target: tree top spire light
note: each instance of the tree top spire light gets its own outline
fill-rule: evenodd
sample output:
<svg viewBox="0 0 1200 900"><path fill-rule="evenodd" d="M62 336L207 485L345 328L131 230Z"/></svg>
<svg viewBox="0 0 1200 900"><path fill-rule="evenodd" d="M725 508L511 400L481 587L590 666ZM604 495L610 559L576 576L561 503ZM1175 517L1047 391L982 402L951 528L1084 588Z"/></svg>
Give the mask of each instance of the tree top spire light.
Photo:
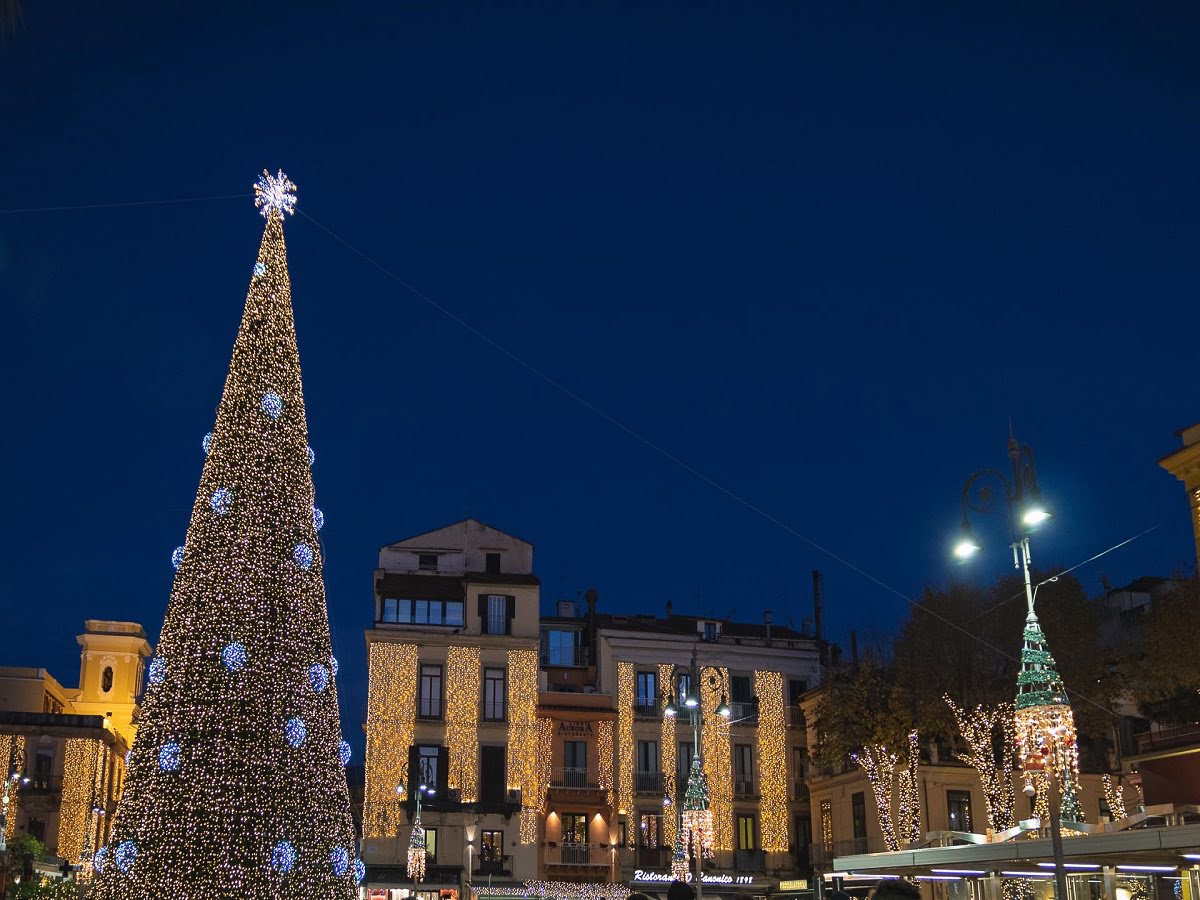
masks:
<svg viewBox="0 0 1200 900"><path fill-rule="evenodd" d="M296 202L296 186L280 169L276 176L272 176L266 168L254 186L255 192L255 204L264 218L270 218L273 214L282 219L285 213L292 216Z"/></svg>

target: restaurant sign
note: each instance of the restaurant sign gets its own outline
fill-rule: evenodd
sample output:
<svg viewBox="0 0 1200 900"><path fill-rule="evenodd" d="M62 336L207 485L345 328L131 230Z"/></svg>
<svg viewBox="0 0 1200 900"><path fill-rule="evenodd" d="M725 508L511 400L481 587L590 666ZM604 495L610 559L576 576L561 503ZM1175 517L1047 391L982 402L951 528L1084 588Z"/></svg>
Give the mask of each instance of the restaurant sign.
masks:
<svg viewBox="0 0 1200 900"><path fill-rule="evenodd" d="M808 879L797 879L795 880L781 880L779 884L779 891L804 891L808 890Z"/></svg>
<svg viewBox="0 0 1200 900"><path fill-rule="evenodd" d="M753 883L753 877L744 875L735 876L726 874L710 873L703 873L703 884L726 884L749 885ZM669 883L675 880L674 876L668 871L658 871L637 869L634 873L633 881L639 883ZM693 879L693 873L689 872L686 880L690 883Z"/></svg>

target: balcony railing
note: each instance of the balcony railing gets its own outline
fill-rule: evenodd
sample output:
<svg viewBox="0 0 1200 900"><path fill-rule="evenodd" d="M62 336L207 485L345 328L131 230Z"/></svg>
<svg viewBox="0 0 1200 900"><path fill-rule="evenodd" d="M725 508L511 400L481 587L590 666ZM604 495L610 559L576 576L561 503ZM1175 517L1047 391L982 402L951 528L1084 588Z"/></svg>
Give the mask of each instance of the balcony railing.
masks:
<svg viewBox="0 0 1200 900"><path fill-rule="evenodd" d="M846 840L836 841L826 844L809 844L809 856L813 865L821 866L830 864L836 858L851 855L859 855L869 852L868 839L864 837Z"/></svg>
<svg viewBox="0 0 1200 900"><path fill-rule="evenodd" d="M653 772L639 771L635 773L635 791L639 793L646 793L663 794L663 777L661 772Z"/></svg>
<svg viewBox="0 0 1200 900"><path fill-rule="evenodd" d="M1156 730L1136 735L1135 740L1138 754L1159 750L1177 748L1200 743L1200 724L1193 723L1174 727Z"/></svg>
<svg viewBox="0 0 1200 900"><path fill-rule="evenodd" d="M809 788L807 784L801 780L793 784L792 799L799 802L808 801L810 797Z"/></svg>
<svg viewBox="0 0 1200 900"><path fill-rule="evenodd" d="M640 719L662 719L662 713L657 704L643 700L639 700L634 707L634 717Z"/></svg>
<svg viewBox="0 0 1200 900"><path fill-rule="evenodd" d="M607 867L611 862L611 853L601 849L599 845L580 843L564 843L546 848L546 866L586 866Z"/></svg>
<svg viewBox="0 0 1200 900"><path fill-rule="evenodd" d="M807 724L803 709L798 706L789 706L787 709L787 722L790 727L805 728Z"/></svg>
<svg viewBox="0 0 1200 900"><path fill-rule="evenodd" d="M512 872L512 855L506 855L490 858L481 858L476 861L473 871L474 875L510 876Z"/></svg>
<svg viewBox="0 0 1200 900"><path fill-rule="evenodd" d="M734 780L734 796L742 798L747 798L755 796L755 783L751 780Z"/></svg>
<svg viewBox="0 0 1200 900"><path fill-rule="evenodd" d="M732 712L730 719L731 724L753 725L757 724L758 714L758 706L757 702L732 702L729 704Z"/></svg>
<svg viewBox="0 0 1200 900"><path fill-rule="evenodd" d="M599 790L599 782L597 773L586 768L568 767L556 767L551 770L551 788L574 790Z"/></svg>
<svg viewBox="0 0 1200 900"><path fill-rule="evenodd" d="M740 871L765 871L765 853L761 850L736 850L734 856L734 868Z"/></svg>

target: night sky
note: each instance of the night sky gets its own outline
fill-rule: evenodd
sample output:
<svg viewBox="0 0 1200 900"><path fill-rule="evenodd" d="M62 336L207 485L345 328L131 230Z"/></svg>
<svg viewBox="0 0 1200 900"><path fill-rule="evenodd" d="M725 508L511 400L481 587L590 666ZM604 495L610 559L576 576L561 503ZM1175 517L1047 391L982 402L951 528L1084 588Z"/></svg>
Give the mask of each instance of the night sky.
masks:
<svg viewBox="0 0 1200 900"><path fill-rule="evenodd" d="M1195 566L1184 490L1156 461L1179 445L1173 431L1200 419L1197 389L1200 11L1194 4L992 4L755 4L149 3L25 2L25 25L0 48L0 344L7 415L0 470L0 663L45 666L68 686L77 683L76 635L86 617L139 620L156 637L173 577L169 554L182 540L263 225L248 196L259 171L282 167L299 186L299 208L483 335L472 333L298 215L286 226L319 506L325 511L326 577L347 727L355 736L365 694L364 646L378 546L470 515L533 542L544 607L594 585L604 610L699 612L800 624L810 613L809 570L824 569L831 636L892 628L905 602L689 472L647 442L905 595L956 577L991 580L1010 564L1001 520L984 524L991 551L964 573L948 561L963 480L976 467L1004 464L1008 417L1037 453L1043 491L1059 514L1034 544L1035 563L1071 565L1150 527L1153 532L1077 573L1088 589ZM42 212L7 210L239 195L238 199ZM522 361L629 428L625 431L522 365Z"/></svg>

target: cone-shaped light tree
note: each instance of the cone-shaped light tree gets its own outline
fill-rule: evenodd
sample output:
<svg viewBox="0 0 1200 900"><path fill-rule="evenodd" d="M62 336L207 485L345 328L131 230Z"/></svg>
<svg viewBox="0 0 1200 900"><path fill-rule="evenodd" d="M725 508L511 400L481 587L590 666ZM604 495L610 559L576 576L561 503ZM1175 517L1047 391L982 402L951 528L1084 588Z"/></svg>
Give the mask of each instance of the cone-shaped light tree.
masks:
<svg viewBox="0 0 1200 900"><path fill-rule="evenodd" d="M341 734L318 532L324 519L316 507L282 222L295 203L294 187L285 176L264 174L255 191L266 224L213 431L204 440L205 460L185 542L173 555L177 570L157 651L148 669L137 739L129 757L127 780L108 844L96 853L93 897L99 900L351 900L363 867L357 859L344 768L349 749Z"/></svg>

